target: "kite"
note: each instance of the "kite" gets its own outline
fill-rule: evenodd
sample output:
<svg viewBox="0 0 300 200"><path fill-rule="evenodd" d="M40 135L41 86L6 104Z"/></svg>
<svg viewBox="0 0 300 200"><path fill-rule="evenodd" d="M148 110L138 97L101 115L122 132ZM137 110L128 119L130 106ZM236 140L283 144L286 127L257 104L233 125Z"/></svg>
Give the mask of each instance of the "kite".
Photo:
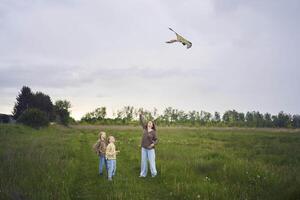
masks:
<svg viewBox="0 0 300 200"><path fill-rule="evenodd" d="M187 49L191 48L192 47L192 43L186 39L184 38L173 30L173 29L170 28L168 29L175 33L177 38L175 39L169 40L171 41L166 41L166 43L170 43L179 42L183 44L184 46L187 45Z"/></svg>

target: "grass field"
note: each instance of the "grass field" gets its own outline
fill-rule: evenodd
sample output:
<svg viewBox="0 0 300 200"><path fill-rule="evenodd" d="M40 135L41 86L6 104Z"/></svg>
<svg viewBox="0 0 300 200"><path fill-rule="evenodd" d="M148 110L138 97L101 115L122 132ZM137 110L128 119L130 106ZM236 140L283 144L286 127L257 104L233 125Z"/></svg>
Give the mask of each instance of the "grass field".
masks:
<svg viewBox="0 0 300 200"><path fill-rule="evenodd" d="M104 131L115 136L117 140L116 146L121 151L117 159L117 173L113 182L108 182L105 178L98 175L98 159L92 150L92 145L97 139L97 134L101 128L94 126L78 126L70 128L55 126L39 130L17 125L0 125L0 199L127 199L249 199L300 199L300 131L252 129L158 128L159 143L156 149L158 176L154 178L148 177L144 179L139 179L140 161L140 145L141 132L140 128L130 127L103 127Z"/></svg>

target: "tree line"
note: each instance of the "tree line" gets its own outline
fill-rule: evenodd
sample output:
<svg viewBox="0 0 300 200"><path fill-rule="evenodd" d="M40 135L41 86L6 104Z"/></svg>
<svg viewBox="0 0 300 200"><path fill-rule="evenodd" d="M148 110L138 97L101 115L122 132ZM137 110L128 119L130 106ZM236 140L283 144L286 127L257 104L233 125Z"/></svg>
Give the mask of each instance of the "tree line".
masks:
<svg viewBox="0 0 300 200"><path fill-rule="evenodd" d="M100 107L91 112L86 113L81 119L79 123L100 124L138 124L138 113L142 112L147 119L155 121L158 125L167 126L177 125L188 126L214 126L237 127L258 127L281 128L300 128L300 115L294 115L288 114L282 111L276 115L272 115L269 113L261 113L258 111L249 111L245 113L234 110L228 110L222 115L218 112L211 113L206 111L198 111L194 110L188 112L170 107L165 108L162 114L159 114L157 109L155 108L151 111L140 108L135 108L132 106L125 106L113 114L113 118L107 118L106 107Z"/></svg>
<svg viewBox="0 0 300 200"><path fill-rule="evenodd" d="M50 96L45 94L41 92L34 92L27 86L23 86L18 95L16 99L16 102L13 109L13 117L17 122L37 128L39 127L46 126L51 122L55 122L59 123L63 125L68 125L70 121L72 121L69 110L71 106L70 102L66 100L58 100L53 104Z"/></svg>
<svg viewBox="0 0 300 200"><path fill-rule="evenodd" d="M212 113L205 111L198 111L194 110L190 111L185 111L169 107L165 108L161 114L159 114L156 108L149 110L142 108L136 108L132 106L125 106L114 113L112 118L107 117L106 107L100 107L91 112L86 113L77 123L86 124L129 125L127 124L138 125L138 113L143 113L146 119L152 120L157 124L163 126L172 126L176 125L185 126L213 126L236 127L259 127L282 128L300 128L300 115L292 115L282 111L275 115L271 115L270 113L261 113L258 111L250 111L245 113L234 110L229 110L223 113L223 115L219 112ZM71 122L75 123L74 119L70 117L70 113L71 103L66 100L58 100L53 104L50 96L40 92L33 92L28 86L23 86L18 95L13 110L13 116L16 121L33 127L47 126L50 122L54 122L67 125Z"/></svg>

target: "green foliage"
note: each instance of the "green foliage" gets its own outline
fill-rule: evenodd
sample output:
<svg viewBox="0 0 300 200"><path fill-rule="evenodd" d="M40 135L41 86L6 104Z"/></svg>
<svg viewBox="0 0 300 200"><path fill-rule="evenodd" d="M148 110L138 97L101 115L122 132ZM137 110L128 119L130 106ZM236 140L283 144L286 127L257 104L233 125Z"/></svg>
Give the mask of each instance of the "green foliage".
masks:
<svg viewBox="0 0 300 200"><path fill-rule="evenodd" d="M46 113L47 117L50 120L48 121L53 121L55 118L54 111L54 107L52 102L50 96L47 95L41 92L36 92L33 96L31 103L30 101L31 106L29 107L34 108L35 108L40 110Z"/></svg>
<svg viewBox="0 0 300 200"><path fill-rule="evenodd" d="M28 109L31 108L39 109L45 113L47 117L50 121L54 120L54 111L52 102L50 97L44 93L40 92L33 93L29 87L25 86L24 85L16 99L15 107L14 105L13 115L15 119L18 119L23 112Z"/></svg>
<svg viewBox="0 0 300 200"><path fill-rule="evenodd" d="M281 128L286 127L291 127L291 115L287 114L282 111L276 116L273 116L273 118L274 126L277 127Z"/></svg>
<svg viewBox="0 0 300 200"><path fill-rule="evenodd" d="M240 113L235 110L228 110L230 111L226 111L223 116L223 121L224 121L226 125L231 126L241 126L243 125L245 121L245 117L244 113ZM248 112L247 114L249 114ZM246 116L247 118L247 115Z"/></svg>
<svg viewBox="0 0 300 200"><path fill-rule="evenodd" d="M32 97L33 99L33 94L30 88L26 86L23 86L21 90L16 99L16 102L13 109L13 118L17 120L22 113L27 109L31 107Z"/></svg>
<svg viewBox="0 0 300 200"><path fill-rule="evenodd" d="M292 127L295 128L300 128L300 115L293 115L292 122Z"/></svg>
<svg viewBox="0 0 300 200"><path fill-rule="evenodd" d="M117 171L113 182L108 182L105 176L98 176L98 159L90 147L96 142L99 129L94 126L78 126L66 129L59 126L51 126L45 129L36 130L18 125L0 125L0 156L1 160L0 171L0 199L100 199L222 199L263 199L267 200L300 199L300 132L296 130L280 130L243 129L185 128L162 128L158 127L159 143L156 148L156 159L158 175L155 179L149 176L144 179L139 178L140 166L140 148L141 128L108 126L104 129L108 134L115 136L117 149L121 151L117 158Z"/></svg>
<svg viewBox="0 0 300 200"><path fill-rule="evenodd" d="M34 128L38 128L48 126L49 122L49 120L45 112L42 111L38 109L34 108L30 108L22 112L21 116L19 117L17 121L22 124L27 125Z"/></svg>
<svg viewBox="0 0 300 200"><path fill-rule="evenodd" d="M69 124L70 120L70 114L69 110L71 107L71 103L69 101L65 100L56 100L54 108L56 116L56 121L61 124L67 126Z"/></svg>
<svg viewBox="0 0 300 200"><path fill-rule="evenodd" d="M96 123L95 122L104 120L104 119L106 115L106 107L98 107L100 108L96 108L93 112L90 112L86 114L82 117L81 121L92 123Z"/></svg>
<svg viewBox="0 0 300 200"><path fill-rule="evenodd" d="M131 124L138 125L138 113L142 112L145 118L145 119L155 121L155 123L161 126L206 126L249 127L264 127L295 128L299 128L300 121L299 119L299 115L294 115L292 116L283 112L273 116L268 113L263 114L257 111L252 111L245 114L234 110L225 111L222 118L220 112L215 112L213 116L210 112L201 110L200 112L194 110L186 112L182 110L175 109L171 107L166 108L160 116L155 107L152 112L141 108L137 109L131 106L125 106L114 115L114 118L105 118L106 112L106 108L104 107L98 108L94 111L86 114L81 120L80 122L96 124L105 124L126 125Z"/></svg>
<svg viewBox="0 0 300 200"><path fill-rule="evenodd" d="M267 113L265 113L264 116L264 127L273 127L273 125L272 118L270 117L272 117L271 114Z"/></svg>
<svg viewBox="0 0 300 200"><path fill-rule="evenodd" d="M219 123L221 120L220 113L219 112L215 112L214 115L213 121L217 123Z"/></svg>

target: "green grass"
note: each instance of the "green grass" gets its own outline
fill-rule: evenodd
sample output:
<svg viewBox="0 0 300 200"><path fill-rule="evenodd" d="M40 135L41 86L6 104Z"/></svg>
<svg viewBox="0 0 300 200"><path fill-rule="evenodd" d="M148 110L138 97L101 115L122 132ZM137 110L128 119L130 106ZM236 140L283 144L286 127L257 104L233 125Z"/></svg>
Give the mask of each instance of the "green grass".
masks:
<svg viewBox="0 0 300 200"><path fill-rule="evenodd" d="M97 138L100 128L95 126L80 126L69 128L54 126L48 128L37 130L17 125L0 125L0 199L231 199L300 199L300 132L296 131L264 129L226 129L184 128L158 128L159 143L156 149L158 176L154 178L148 177L144 179L138 178L140 167L140 146L141 132L140 128L108 126L103 128L107 133L115 136L117 140L116 145L121 152L117 158L117 173L113 182L108 182L105 178L98 175L98 158L91 149Z"/></svg>

